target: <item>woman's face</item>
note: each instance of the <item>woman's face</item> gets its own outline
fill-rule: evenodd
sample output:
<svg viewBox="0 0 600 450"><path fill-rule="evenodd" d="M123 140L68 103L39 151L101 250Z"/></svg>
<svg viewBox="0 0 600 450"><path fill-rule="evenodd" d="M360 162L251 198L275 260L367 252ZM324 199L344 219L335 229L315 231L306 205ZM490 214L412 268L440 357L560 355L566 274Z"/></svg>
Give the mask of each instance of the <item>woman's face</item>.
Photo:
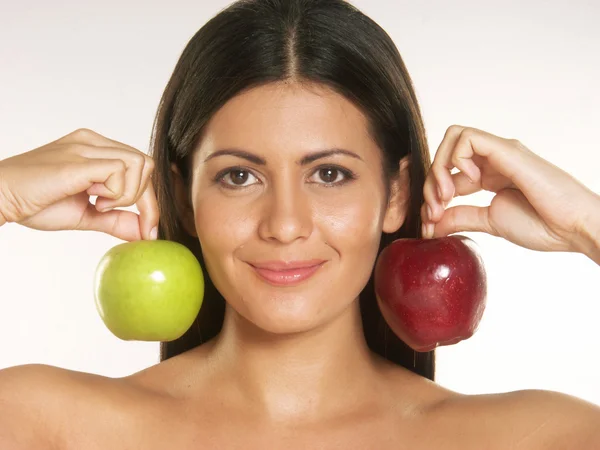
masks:
<svg viewBox="0 0 600 450"><path fill-rule="evenodd" d="M296 85L275 83L250 90L232 99L213 116L194 155L192 198L195 226L209 275L230 306L242 317L260 328L273 333L297 332L311 329L337 317L355 300L369 279L376 258L382 230L395 231L403 220L404 206L388 207L383 177L381 152L367 132L367 122L360 110L342 96L325 88L312 85L310 90Z"/></svg>

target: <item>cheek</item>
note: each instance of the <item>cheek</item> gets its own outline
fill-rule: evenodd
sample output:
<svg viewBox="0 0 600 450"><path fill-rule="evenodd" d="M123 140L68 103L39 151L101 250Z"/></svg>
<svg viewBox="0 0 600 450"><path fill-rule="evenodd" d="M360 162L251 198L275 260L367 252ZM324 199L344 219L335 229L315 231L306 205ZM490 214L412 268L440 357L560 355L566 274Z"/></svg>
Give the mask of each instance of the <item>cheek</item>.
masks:
<svg viewBox="0 0 600 450"><path fill-rule="evenodd" d="M198 236L207 266L214 257L224 258L231 255L234 250L248 240L255 232L256 225L252 219L247 200L234 200L230 199L224 200L218 196L208 196L197 199L195 209L195 223ZM228 207L223 207L225 202Z"/></svg>
<svg viewBox="0 0 600 450"><path fill-rule="evenodd" d="M377 200L379 198L377 194L371 191L371 196L363 193L357 193L350 198L346 199L341 198L334 202L321 202L316 209L326 242L337 250L342 256L350 250L359 257L365 257L365 251L377 251L380 239L383 216L383 209Z"/></svg>

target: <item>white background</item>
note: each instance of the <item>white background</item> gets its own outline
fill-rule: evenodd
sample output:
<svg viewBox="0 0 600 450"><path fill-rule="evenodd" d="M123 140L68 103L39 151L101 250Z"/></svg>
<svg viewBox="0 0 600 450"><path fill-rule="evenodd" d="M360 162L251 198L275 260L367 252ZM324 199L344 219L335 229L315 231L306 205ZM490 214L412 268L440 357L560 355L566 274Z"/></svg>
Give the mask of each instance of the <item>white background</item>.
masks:
<svg viewBox="0 0 600 450"><path fill-rule="evenodd" d="M524 144L600 193L600 147L597 136L600 129L600 3L581 0L557 1L425 1L357 0L352 2L379 23L393 37L413 78L421 104L433 155L447 127L455 123L481 128L498 135L521 140ZM32 0L17 2L0 0L0 159L35 148L83 126L147 152L152 122L162 92L182 50L195 31L229 1L156 1L106 0L94 2ZM438 383L464 393L487 393L533 388L562 391L600 404L600 359L598 355L600 304L600 268L582 255L532 252L488 235L471 234L481 247L489 275L488 307L478 332L472 339L438 351ZM38 232L8 223L0 231L0 368L34 362L111 376L126 375L158 362L158 344L123 342L112 336L102 323L93 304L92 275L101 256L120 241L108 235L86 232ZM460 200L484 205L491 197L487 193Z"/></svg>

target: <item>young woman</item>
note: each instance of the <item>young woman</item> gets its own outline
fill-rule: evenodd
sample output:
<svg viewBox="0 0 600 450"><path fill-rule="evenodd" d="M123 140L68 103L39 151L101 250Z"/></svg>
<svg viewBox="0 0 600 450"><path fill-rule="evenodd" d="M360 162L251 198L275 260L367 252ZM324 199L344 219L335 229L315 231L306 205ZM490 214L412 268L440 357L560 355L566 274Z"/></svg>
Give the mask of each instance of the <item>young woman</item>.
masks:
<svg viewBox="0 0 600 450"><path fill-rule="evenodd" d="M556 392L524 391L492 395L463 395L434 384L434 353L415 353L394 336L377 310L371 272L381 248L400 237L435 237L466 230L490 233L530 249L581 252L600 264L600 197L519 143L468 127L450 126L431 164L422 121L408 73L392 41L379 26L343 0L256 0L233 3L203 26L187 45L164 92L154 127L152 156L83 128L42 147L0 162L0 223L12 222L40 230L95 230L126 240L162 238L182 242L194 252L207 272L206 300L195 323L181 339L162 344L161 363L118 380L36 364L0 370L0 448L21 449L307 448L380 449L529 449L600 448L600 407ZM497 192L489 209L464 206L445 209L450 199L482 189ZM301 268L314 267L310 277L296 281L281 274L281 268L299 272ZM115 208L136 204L141 215Z"/></svg>

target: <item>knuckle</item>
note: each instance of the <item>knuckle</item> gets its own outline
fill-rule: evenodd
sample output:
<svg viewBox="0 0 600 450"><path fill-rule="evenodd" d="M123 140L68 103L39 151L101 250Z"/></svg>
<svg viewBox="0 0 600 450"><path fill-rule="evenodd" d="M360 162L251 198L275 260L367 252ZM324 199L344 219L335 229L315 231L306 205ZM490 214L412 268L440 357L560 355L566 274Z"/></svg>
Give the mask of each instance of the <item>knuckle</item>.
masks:
<svg viewBox="0 0 600 450"><path fill-rule="evenodd" d="M90 137L98 135L95 132L87 128L79 128L71 133L72 136L82 138Z"/></svg>
<svg viewBox="0 0 600 450"><path fill-rule="evenodd" d="M519 140L517 139L509 139L507 140L509 144L509 145L516 149L520 152L529 154L533 154L532 150L531 150Z"/></svg>
<svg viewBox="0 0 600 450"><path fill-rule="evenodd" d="M142 168L145 164L145 156L141 153L135 152L131 152L130 156L133 164L137 166L142 166Z"/></svg>
<svg viewBox="0 0 600 450"><path fill-rule="evenodd" d="M524 146L521 141L517 139L511 138L512 139L508 139L509 144L515 147L515 148L524 149Z"/></svg>
<svg viewBox="0 0 600 450"><path fill-rule="evenodd" d="M432 183L437 182L438 179L443 176L444 172L446 169L444 166L444 162L440 160L438 160L431 166L431 170L433 177Z"/></svg>
<svg viewBox="0 0 600 450"><path fill-rule="evenodd" d="M135 194L136 193L132 192L125 191L121 197L120 202L122 205L129 206L133 205L135 202Z"/></svg>
<svg viewBox="0 0 600 450"><path fill-rule="evenodd" d="M452 135L459 133L463 130L464 127L456 124L454 124L447 128L446 134L447 136Z"/></svg>
<svg viewBox="0 0 600 450"><path fill-rule="evenodd" d="M472 138L477 134L477 130L473 128L469 127L465 127L462 131L460 137L460 139L464 139L468 140Z"/></svg>

